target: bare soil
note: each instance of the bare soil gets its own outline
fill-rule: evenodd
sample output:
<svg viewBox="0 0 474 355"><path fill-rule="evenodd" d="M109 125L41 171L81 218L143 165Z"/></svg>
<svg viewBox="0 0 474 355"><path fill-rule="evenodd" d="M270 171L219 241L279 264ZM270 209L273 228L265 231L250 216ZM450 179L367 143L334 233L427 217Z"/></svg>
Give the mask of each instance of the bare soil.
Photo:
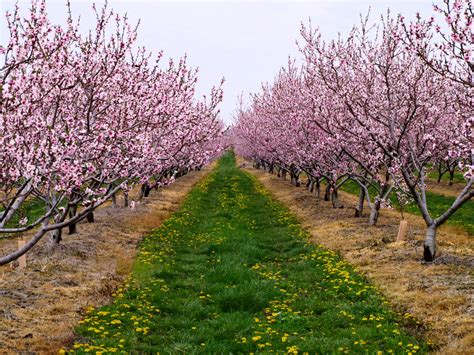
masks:
<svg viewBox="0 0 474 355"><path fill-rule="evenodd" d="M447 354L474 354L474 246L473 239L461 229L449 226L443 226L438 233L439 256L434 263L424 264L421 260L425 227L422 219L417 216L404 214L409 226L406 242L397 242L396 238L401 217L397 211L384 209L381 214L378 225L373 227L368 226L368 212L361 218L354 218L357 197L340 191L340 199L345 208L333 209L330 202L326 202L309 193L304 187L294 187L290 183L265 172L252 168L250 163L239 159L239 163L242 168L255 176L278 199L292 210L310 233L314 242L338 252L377 285L394 308L402 314L408 312L422 323L421 327L412 327L413 331L438 345L438 353Z"/></svg>
<svg viewBox="0 0 474 355"><path fill-rule="evenodd" d="M52 249L47 236L27 255L28 265L26 269L20 270L13 265L0 267L0 354L20 353L56 353L62 347L71 343L74 338L73 328L81 318L85 310L91 306L99 306L110 302L113 293L130 273L139 241L154 228L158 227L171 213L177 210L181 202L194 185L208 173L211 167L199 172L193 172L177 180L174 184L151 192L150 196L139 203L134 209L126 208L114 209L109 205L95 211L95 223L80 223L76 235L63 235L64 239L60 246ZM0 253L5 254L15 248L17 241L0 241Z"/></svg>

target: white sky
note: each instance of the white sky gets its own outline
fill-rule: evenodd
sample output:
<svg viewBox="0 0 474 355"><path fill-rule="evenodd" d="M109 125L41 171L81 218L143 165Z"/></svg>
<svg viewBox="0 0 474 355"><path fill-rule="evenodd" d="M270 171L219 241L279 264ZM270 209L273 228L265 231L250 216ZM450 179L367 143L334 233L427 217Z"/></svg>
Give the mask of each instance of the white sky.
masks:
<svg viewBox="0 0 474 355"><path fill-rule="evenodd" d="M360 12L365 14L370 6L373 20L390 7L393 14L402 13L408 18L413 17L417 11L430 16L432 0L369 0L357 1L353 0L263 1L243 1L227 0L213 1L109 0L110 7L121 13L127 12L132 24L141 19L138 42L154 52L164 49L165 55L176 59L187 52L189 65L200 67L199 95L208 92L213 84L218 84L221 78L225 76L224 101L221 107L223 119L230 124L239 93L257 92L261 82L271 81L279 68L287 63L288 56L298 57L298 52L295 42L298 38L301 21L307 22L310 17L314 27L318 25L326 38L334 38L338 32L346 33L354 23L358 22ZM81 15L82 28L92 26L94 17L91 10L92 0L71 0L74 17ZM49 15L54 23L63 23L65 16L65 0L47 0ZM0 0L0 43L5 43L8 35L4 15L5 11L13 9L16 0ZM20 0L20 9L27 10L30 0ZM97 0L97 4L104 2Z"/></svg>

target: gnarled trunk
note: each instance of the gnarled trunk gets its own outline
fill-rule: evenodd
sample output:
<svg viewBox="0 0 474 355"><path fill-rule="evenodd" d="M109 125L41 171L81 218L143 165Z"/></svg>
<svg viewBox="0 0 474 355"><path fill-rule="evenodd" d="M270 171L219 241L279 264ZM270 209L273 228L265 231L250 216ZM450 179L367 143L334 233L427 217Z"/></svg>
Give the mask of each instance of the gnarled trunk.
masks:
<svg viewBox="0 0 474 355"><path fill-rule="evenodd" d="M295 185L296 187L300 187L301 185L301 183L299 179L299 174L295 174Z"/></svg>
<svg viewBox="0 0 474 355"><path fill-rule="evenodd" d="M335 188L333 188L331 192L330 190L331 196L331 200L333 208L340 208L343 207L339 205L338 200L338 190Z"/></svg>
<svg viewBox="0 0 474 355"><path fill-rule="evenodd" d="M361 186L359 193L359 198L358 203L356 207L355 213L355 217L362 217L363 207L364 207L365 193L364 189Z"/></svg>
<svg viewBox="0 0 474 355"><path fill-rule="evenodd" d="M437 182L439 183L441 181L442 177L444 174L444 172L442 170L442 166L441 161L438 165L438 173Z"/></svg>
<svg viewBox="0 0 474 355"><path fill-rule="evenodd" d="M434 225L429 226L426 233L424 245L424 251L423 255L426 262L432 262L434 259L436 255L436 233L437 229L436 225L432 224Z"/></svg>
<svg viewBox="0 0 474 355"><path fill-rule="evenodd" d="M290 174L291 180L291 184L295 186L296 186L296 179L295 175L291 172Z"/></svg>
<svg viewBox="0 0 474 355"><path fill-rule="evenodd" d="M149 186L151 185L146 184L144 191L144 197L149 197L149 195L152 189L153 188Z"/></svg>
<svg viewBox="0 0 474 355"><path fill-rule="evenodd" d="M369 225L371 225L372 226L377 224L380 209L381 205L380 201L376 200L371 207L371 210L369 218Z"/></svg>
<svg viewBox="0 0 474 355"><path fill-rule="evenodd" d="M71 235L77 233L77 224L75 223L71 223L68 227L68 231L69 235ZM69 211L69 218L74 218L77 212L77 205L72 205Z"/></svg>
<svg viewBox="0 0 474 355"><path fill-rule="evenodd" d="M93 211L92 211L88 213L86 217L88 223L94 223L95 219L94 220L94 215Z"/></svg>
<svg viewBox="0 0 474 355"><path fill-rule="evenodd" d="M324 201L328 201L330 200L331 188L330 184L328 182L325 189Z"/></svg>
<svg viewBox="0 0 474 355"><path fill-rule="evenodd" d="M320 178L316 178L316 195L319 200L320 197Z"/></svg>
<svg viewBox="0 0 474 355"><path fill-rule="evenodd" d="M55 245L59 244L62 240L62 228L58 229L57 229L50 232L52 244Z"/></svg>
<svg viewBox="0 0 474 355"><path fill-rule="evenodd" d="M62 240L62 228L58 228L51 231L50 230L51 241L53 245L53 246L59 244ZM69 212L70 211L66 210L65 211L59 214L54 218L55 222L55 223L59 223L64 222Z"/></svg>
<svg viewBox="0 0 474 355"><path fill-rule="evenodd" d="M123 192L124 198L124 206L125 208L129 206L129 199L128 192L126 191Z"/></svg>
<svg viewBox="0 0 474 355"><path fill-rule="evenodd" d="M450 177L449 182L449 186L453 185L455 170L454 168L449 170Z"/></svg>

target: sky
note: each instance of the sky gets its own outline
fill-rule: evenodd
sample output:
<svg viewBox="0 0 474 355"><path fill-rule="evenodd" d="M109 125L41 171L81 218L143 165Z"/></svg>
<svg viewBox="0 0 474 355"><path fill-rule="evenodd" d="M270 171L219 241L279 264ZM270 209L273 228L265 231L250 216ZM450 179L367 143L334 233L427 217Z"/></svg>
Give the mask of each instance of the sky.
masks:
<svg viewBox="0 0 474 355"><path fill-rule="evenodd" d="M152 0L109 0L110 7L121 13L127 13L132 24L140 20L138 43L153 52L164 51L165 57L178 58L187 54L189 64L199 68L198 96L205 94L224 77L224 100L221 106L221 117L227 124L231 123L238 96L242 94L247 98L249 93L258 91L262 82L271 82L278 70L288 62L288 57L299 58L297 43L301 22L308 23L309 18L314 26L318 26L326 39L335 38L338 33L347 33L353 25L359 21L359 14L366 14L370 7L372 19L377 19L390 8L392 14L402 13L408 18L412 18L417 11L426 16L432 15L432 0L309 0L305 1L259 0L216 0L212 1ZM83 29L93 28L94 16L91 9L92 0L71 0L73 16L80 16ZM47 0L48 14L53 23L64 23L66 14L65 0ZM16 0L0 0L0 43L5 43L9 39L4 15L7 10L12 10ZM22 13L28 9L29 0L19 0ZM102 4L103 0L95 0L96 4Z"/></svg>

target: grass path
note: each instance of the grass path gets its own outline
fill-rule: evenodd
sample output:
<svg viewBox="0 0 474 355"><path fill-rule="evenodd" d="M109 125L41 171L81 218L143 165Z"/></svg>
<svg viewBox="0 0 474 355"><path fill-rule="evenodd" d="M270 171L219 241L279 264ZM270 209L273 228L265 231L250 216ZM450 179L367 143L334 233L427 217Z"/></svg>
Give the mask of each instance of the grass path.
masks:
<svg viewBox="0 0 474 355"><path fill-rule="evenodd" d="M455 226L463 228L469 235L474 235L474 209L474 201L468 201L458 210L454 213L446 223ZM445 212L454 203L456 197L443 195L433 191L427 191L426 194L429 210L433 217L436 218ZM340 187L342 191L358 196L359 192L359 187L355 181L349 181ZM405 206L405 212L412 214L422 216L418 208L414 202L413 202ZM398 202L394 193L393 192L390 196L391 203L395 208L400 209ZM371 190L372 195L375 195L374 189L368 189Z"/></svg>
<svg viewBox="0 0 474 355"><path fill-rule="evenodd" d="M181 209L143 241L132 275L122 289L118 289L114 303L98 309L91 309L77 328L78 338L71 350L78 353L125 352L129 351L171 353L250 353L254 352L317 353L345 353L349 352L390 353L422 353L428 351L428 345L413 336L422 326L409 315L399 317L388 309L387 303L372 285L333 252L308 243L306 234L294 216L280 204L251 176L237 169L232 154L223 157L214 171L189 194Z"/></svg>
<svg viewBox="0 0 474 355"><path fill-rule="evenodd" d="M459 193L464 187L465 181L462 174L456 172L455 179L455 186L447 186L446 174L443 178L441 185L432 180L429 181L426 195L428 203L428 208L433 218L436 218L443 214L454 202ZM467 202L449 218L446 224L462 228L470 235L474 235L474 201ZM348 180L341 186L339 190L355 196L359 196L360 188L356 181ZM414 201L404 206L404 212L415 215L422 216ZM394 191L389 196L391 205L400 211L400 206ZM372 197L376 195L376 190L372 187L368 187ZM325 183L321 183L321 193L324 194ZM302 172L301 176L306 180L306 174ZM364 208L367 209L366 202Z"/></svg>

